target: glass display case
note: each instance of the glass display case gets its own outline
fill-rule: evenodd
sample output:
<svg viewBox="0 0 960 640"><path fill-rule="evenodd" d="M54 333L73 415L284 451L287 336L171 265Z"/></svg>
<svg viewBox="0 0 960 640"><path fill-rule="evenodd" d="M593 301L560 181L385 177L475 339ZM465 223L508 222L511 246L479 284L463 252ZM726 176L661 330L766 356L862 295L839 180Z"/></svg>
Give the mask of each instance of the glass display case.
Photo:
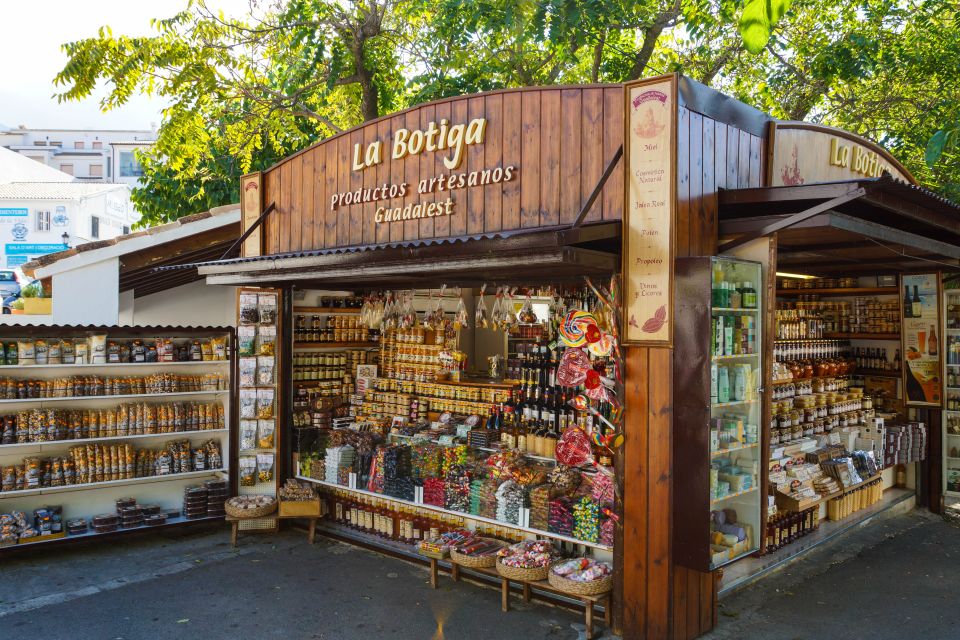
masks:
<svg viewBox="0 0 960 640"><path fill-rule="evenodd" d="M676 288L676 317L682 319L675 328L676 343L674 373L677 439L674 454L676 496L675 519L677 531L674 560L697 570L711 570L758 550L763 502L760 489L760 440L762 413L762 289L763 275L760 263L718 257L678 259L678 282Z"/></svg>
<svg viewBox="0 0 960 640"><path fill-rule="evenodd" d="M944 363L945 401L943 415L944 492L951 503L960 500L960 288L948 288L944 287L944 325L942 333L945 337Z"/></svg>

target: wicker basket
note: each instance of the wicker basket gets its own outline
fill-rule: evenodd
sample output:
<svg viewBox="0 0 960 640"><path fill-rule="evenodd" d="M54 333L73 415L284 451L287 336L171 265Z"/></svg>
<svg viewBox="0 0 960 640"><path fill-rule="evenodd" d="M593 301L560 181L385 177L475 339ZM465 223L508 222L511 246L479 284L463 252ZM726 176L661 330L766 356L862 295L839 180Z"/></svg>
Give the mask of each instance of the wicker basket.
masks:
<svg viewBox="0 0 960 640"><path fill-rule="evenodd" d="M497 557L495 553L481 556L471 556L459 553L454 549L450 549L450 555L451 561L461 566L469 568L493 568L497 562ZM484 538L484 540L494 540L492 539Z"/></svg>
<svg viewBox="0 0 960 640"><path fill-rule="evenodd" d="M554 588L565 593L578 596L594 596L603 594L612 590L613 584L613 575L608 575L598 579L588 582L577 582L556 574L551 571L548 574L549 584Z"/></svg>
<svg viewBox="0 0 960 640"><path fill-rule="evenodd" d="M502 564L498 557L495 565L499 574L504 577L513 580L525 582L534 582L541 581L547 578L550 567L530 568L518 568Z"/></svg>
<svg viewBox="0 0 960 640"><path fill-rule="evenodd" d="M418 546L417 549L419 554L434 559L441 560L446 558L448 554L447 548L445 547L443 552L438 553L436 552L424 549Z"/></svg>
<svg viewBox="0 0 960 640"><path fill-rule="evenodd" d="M228 500L225 504L225 510L228 515L235 518L246 519L260 518L268 515L277 510L277 502L275 501L265 506L253 509L240 509L232 506Z"/></svg>

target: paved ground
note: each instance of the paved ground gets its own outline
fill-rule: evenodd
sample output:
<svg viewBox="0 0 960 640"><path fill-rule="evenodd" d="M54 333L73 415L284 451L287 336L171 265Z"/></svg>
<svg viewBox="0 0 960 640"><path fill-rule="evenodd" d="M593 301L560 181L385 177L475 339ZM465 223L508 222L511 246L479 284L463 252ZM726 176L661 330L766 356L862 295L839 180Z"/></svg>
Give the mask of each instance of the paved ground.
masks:
<svg viewBox="0 0 960 640"><path fill-rule="evenodd" d="M575 640L580 634L570 626L583 619L572 612L539 604L525 605L517 598L512 613L501 615L499 591L468 584L456 585L444 577L438 590L431 590L425 568L322 538L311 548L302 532L285 532L277 536L245 536L236 552L230 549L226 530L177 538L151 536L101 545L64 549L61 554L37 553L0 559L0 639L26 637L139 640L260 638L354 640L374 638L476 640L494 638L523 638L527 640Z"/></svg>
<svg viewBox="0 0 960 640"><path fill-rule="evenodd" d="M230 550L226 530L181 536L145 536L93 546L79 546L0 557L0 638L26 637L133 640L262 638L348 640L377 638L475 640L481 639L576 640L578 614L543 605L517 605L511 614L500 614L498 591L441 580L441 590L430 590L425 568L319 538L314 548L307 546L301 532L285 532L276 537L246 536L238 550ZM853 535L820 547L803 560L722 601L719 628L707 637L713 640L764 638L798 639L943 639L960 637L960 612L954 595L960 587L960 527L917 511L868 526Z"/></svg>
<svg viewBox="0 0 960 640"><path fill-rule="evenodd" d="M778 638L782 640L818 639L897 640L917 638L928 640L960 638L960 609L956 605L960 579L960 528L928 513L914 510L907 514L873 524L851 535L814 549L805 558L721 601L719 627L705 638L712 640L740 640L746 638Z"/></svg>

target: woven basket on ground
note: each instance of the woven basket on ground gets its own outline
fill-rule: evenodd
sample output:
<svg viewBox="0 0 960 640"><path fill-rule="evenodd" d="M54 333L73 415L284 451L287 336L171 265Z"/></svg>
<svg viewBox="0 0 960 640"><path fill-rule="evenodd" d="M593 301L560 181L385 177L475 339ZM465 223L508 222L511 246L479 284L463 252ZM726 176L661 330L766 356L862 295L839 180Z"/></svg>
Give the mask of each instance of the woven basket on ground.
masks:
<svg viewBox="0 0 960 640"><path fill-rule="evenodd" d="M497 557L495 552L486 555L478 556L470 556L457 552L456 549L450 549L450 555L451 561L461 566L472 568L490 568L495 566ZM493 540L489 538L482 538L486 541Z"/></svg>
<svg viewBox="0 0 960 640"><path fill-rule="evenodd" d="M534 568L518 568L502 564L498 557L495 567L500 575L509 579L526 582L533 582L545 580L549 572L549 566Z"/></svg>
<svg viewBox="0 0 960 640"><path fill-rule="evenodd" d="M235 518L248 519L264 517L276 511L277 507L277 503L275 500L266 505L252 509L242 509L234 507L229 500L224 505L226 513L230 516Z"/></svg>
<svg viewBox="0 0 960 640"><path fill-rule="evenodd" d="M419 546L417 548L419 554L427 557L432 558L439 560L445 559L448 555L448 550L445 546L443 552L438 552L423 548Z"/></svg>
<svg viewBox="0 0 960 640"><path fill-rule="evenodd" d="M553 588L568 594L582 596L594 596L609 592L612 588L613 584L613 578L612 574L600 578L589 582L577 582L556 574L551 571L547 574L549 583Z"/></svg>

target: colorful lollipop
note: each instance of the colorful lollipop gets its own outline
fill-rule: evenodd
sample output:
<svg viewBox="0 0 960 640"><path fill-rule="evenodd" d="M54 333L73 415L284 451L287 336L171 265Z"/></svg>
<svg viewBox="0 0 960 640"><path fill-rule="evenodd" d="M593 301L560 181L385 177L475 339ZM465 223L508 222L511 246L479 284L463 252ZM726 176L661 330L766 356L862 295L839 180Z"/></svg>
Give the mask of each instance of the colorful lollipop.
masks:
<svg viewBox="0 0 960 640"><path fill-rule="evenodd" d="M579 411L587 411L598 418L612 429L616 430L616 427L594 408L590 404L588 399L583 395L576 395L569 402L569 404Z"/></svg>
<svg viewBox="0 0 960 640"><path fill-rule="evenodd" d="M566 346L573 347L580 347L588 343L586 334L588 326L596 326L596 320L594 316L588 312L581 310L573 310L568 313L560 324L558 331L561 340Z"/></svg>
<svg viewBox="0 0 960 640"><path fill-rule="evenodd" d="M607 356L613 351L616 340L611 333L603 333L597 341L589 342L588 347L587 347L590 353L598 357L603 357Z"/></svg>

